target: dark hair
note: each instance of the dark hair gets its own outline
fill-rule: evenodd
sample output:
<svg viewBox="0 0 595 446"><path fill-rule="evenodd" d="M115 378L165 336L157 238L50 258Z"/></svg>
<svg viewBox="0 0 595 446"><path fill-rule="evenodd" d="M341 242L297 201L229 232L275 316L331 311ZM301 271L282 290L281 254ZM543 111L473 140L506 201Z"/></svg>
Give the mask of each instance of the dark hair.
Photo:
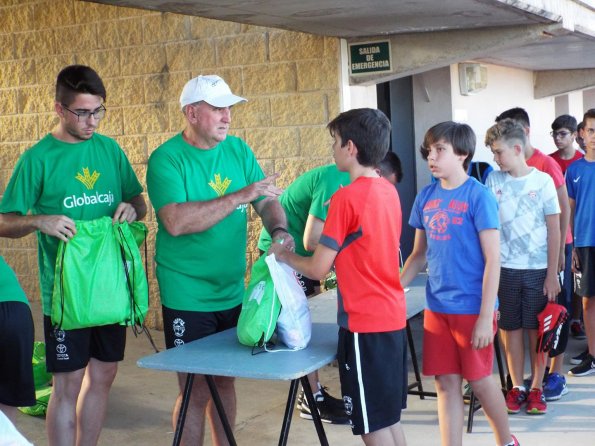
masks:
<svg viewBox="0 0 595 446"><path fill-rule="evenodd" d="M389 120L383 112L377 109L366 108L354 109L341 113L330 122L327 126L331 135L339 134L343 147L350 139L358 149L357 160L360 165L368 167L376 167L383 159L388 151L390 143L390 137L391 125Z"/></svg>
<svg viewBox="0 0 595 446"><path fill-rule="evenodd" d="M56 90L55 101L67 105L73 103L76 95L83 93L99 96L105 101L106 99L106 90L102 80L96 72L91 67L80 65L70 65L61 70L57 77L56 86Z"/></svg>
<svg viewBox="0 0 595 446"><path fill-rule="evenodd" d="M401 162L398 156L393 152L389 151L381 162L378 166L380 170L380 176L386 177L391 174L395 174L396 181L397 183L401 181L403 177L403 174Z"/></svg>
<svg viewBox="0 0 595 446"><path fill-rule="evenodd" d="M508 142L514 140L520 142L523 150L524 151L527 145L527 137L523 125L518 121L508 118L506 118L499 121L486 131L485 141L485 145L491 147L494 142L502 140Z"/></svg>
<svg viewBox="0 0 595 446"><path fill-rule="evenodd" d="M566 128L572 132L577 132L577 120L573 116L566 114L558 116L552 123L551 127L554 132L562 128Z"/></svg>
<svg viewBox="0 0 595 446"><path fill-rule="evenodd" d="M420 151L423 159L427 160L429 152L429 147L433 144L443 140L453 146L454 154L461 155L467 155L464 161L463 166L466 172L474 155L476 142L476 138L474 133L470 126L466 124L457 123L452 121L447 121L435 125L426 132Z"/></svg>
<svg viewBox="0 0 595 446"><path fill-rule="evenodd" d="M520 123L525 127L530 127L530 122L528 113L524 109L519 107L515 107L507 110L498 115L495 120L497 122L507 118L512 119Z"/></svg>
<svg viewBox="0 0 595 446"><path fill-rule="evenodd" d="M577 132L583 129L585 125L583 121L579 121L581 122L578 122L577 127Z"/></svg>
<svg viewBox="0 0 595 446"><path fill-rule="evenodd" d="M591 108L586 111L583 117L583 122L582 120L583 126L583 128L586 124L586 120L589 119L595 119L595 108Z"/></svg>

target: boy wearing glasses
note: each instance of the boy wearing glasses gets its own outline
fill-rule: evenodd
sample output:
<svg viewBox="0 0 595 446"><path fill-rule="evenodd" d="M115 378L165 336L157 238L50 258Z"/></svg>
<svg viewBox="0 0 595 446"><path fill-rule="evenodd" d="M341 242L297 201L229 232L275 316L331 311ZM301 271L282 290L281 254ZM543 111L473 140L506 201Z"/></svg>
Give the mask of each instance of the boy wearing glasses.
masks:
<svg viewBox="0 0 595 446"><path fill-rule="evenodd" d="M557 400L568 392L563 372L564 353L566 349L569 333L579 339L584 339L584 332L581 321L581 306L580 297L574 295L571 265L572 237L568 237L566 241L566 256L563 274L563 285L562 292L558 299L558 303L565 305L572 319L564 323L557 349L549 353L552 358L549 374L543 391L547 401ZM578 136L578 128L576 119L569 115L560 115L551 124L552 131L551 135L558 150L550 155L559 165L564 175L570 164L582 158L584 154L575 148L574 143ZM570 362L577 361L575 357ZM571 233L569 225L569 233Z"/></svg>
<svg viewBox="0 0 595 446"><path fill-rule="evenodd" d="M113 217L113 221L132 221L145 217L146 208L141 186L125 154L114 140L95 132L106 111L104 104L107 92L99 75L88 66L74 65L64 68L58 75L56 84L55 111L59 119L57 127L24 153L18 161L0 204L0 211L3 215L3 235L14 238L22 237L35 232L37 236L39 265L48 371L54 374L52 395L49 403L46 421L49 445L97 444L105 416L109 391L117 371L117 362L122 360L124 354L126 327L117 324L73 330L57 330L52 327L50 315L56 257L59 241L68 242L76 233L75 220L91 220L106 216Z"/></svg>
<svg viewBox="0 0 595 446"><path fill-rule="evenodd" d="M550 155L558 164L562 170L563 173L565 173L569 165L573 162L583 157L583 154L576 149L573 144L577 136L577 121L573 116L567 115L560 115L551 124L552 131L550 133L558 150Z"/></svg>

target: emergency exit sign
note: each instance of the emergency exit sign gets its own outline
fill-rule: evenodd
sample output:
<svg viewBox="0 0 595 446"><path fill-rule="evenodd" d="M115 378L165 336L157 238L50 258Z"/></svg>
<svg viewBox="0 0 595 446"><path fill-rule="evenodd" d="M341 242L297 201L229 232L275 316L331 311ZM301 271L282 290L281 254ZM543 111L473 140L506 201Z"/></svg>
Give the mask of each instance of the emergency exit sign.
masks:
<svg viewBox="0 0 595 446"><path fill-rule="evenodd" d="M349 44L350 66L350 71L351 75L386 72L391 70L391 54L389 41L379 41L377 42L372 42L353 44Z"/></svg>

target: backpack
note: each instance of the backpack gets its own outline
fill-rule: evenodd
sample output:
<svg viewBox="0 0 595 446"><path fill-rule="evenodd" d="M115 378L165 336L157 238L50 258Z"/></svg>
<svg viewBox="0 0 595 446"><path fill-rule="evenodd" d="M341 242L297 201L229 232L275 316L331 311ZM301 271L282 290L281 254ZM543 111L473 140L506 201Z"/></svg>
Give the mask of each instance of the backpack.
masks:
<svg viewBox="0 0 595 446"><path fill-rule="evenodd" d="M265 260L265 256L261 256L252 266L250 281L245 291L240 314L237 326L237 335L240 343L251 347L262 347L268 342L274 333L281 308L281 303L275 291L275 287L267 264Z"/></svg>
<svg viewBox="0 0 595 446"><path fill-rule="evenodd" d="M51 305L51 320L53 326L66 330L113 324L132 325L142 325L148 309L148 285L141 255L138 247L146 237L147 229L143 223L113 223L111 217L103 217L98 219L85 221L76 221L77 234L66 243L59 241L54 278L54 286Z"/></svg>

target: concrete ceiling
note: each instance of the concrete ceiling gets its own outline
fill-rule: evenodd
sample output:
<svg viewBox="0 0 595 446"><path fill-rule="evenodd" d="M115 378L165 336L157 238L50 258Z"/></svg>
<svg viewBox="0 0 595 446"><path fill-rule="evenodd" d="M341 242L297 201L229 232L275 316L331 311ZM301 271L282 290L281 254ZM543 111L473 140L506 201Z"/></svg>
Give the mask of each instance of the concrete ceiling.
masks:
<svg viewBox="0 0 595 446"><path fill-rule="evenodd" d="M454 51L459 61L471 59L536 71L595 68L595 0L560 0L556 2L543 0L290 0L93 0L94 2L190 15L343 38L353 43L371 37L397 37L402 35L419 34L426 35L430 46L433 35L439 35L441 40L450 35L444 31L456 31L460 41L460 32L468 32L471 43L477 33L487 29L508 31L502 33L501 39L506 39L512 29L531 29L532 34L542 26L541 39L521 39L503 44L495 44L499 38L497 31L491 44L483 43L469 52L469 58L462 51Z"/></svg>

